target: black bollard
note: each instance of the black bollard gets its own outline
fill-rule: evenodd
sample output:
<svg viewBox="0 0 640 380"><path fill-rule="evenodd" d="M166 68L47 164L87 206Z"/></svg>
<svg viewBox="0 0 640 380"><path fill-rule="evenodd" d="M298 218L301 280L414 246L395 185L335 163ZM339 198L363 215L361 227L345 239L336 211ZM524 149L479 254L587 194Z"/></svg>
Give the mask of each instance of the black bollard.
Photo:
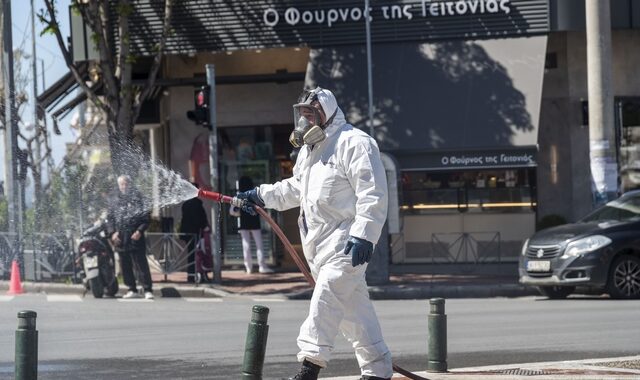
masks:
<svg viewBox="0 0 640 380"><path fill-rule="evenodd" d="M445 311L445 300L442 298L434 298L429 300L430 306L430 312L428 316L428 355L427 372L447 372L447 327Z"/></svg>
<svg viewBox="0 0 640 380"><path fill-rule="evenodd" d="M18 312L18 328L15 334L15 380L33 380L37 379L38 349L38 332L36 329L36 321L37 313L34 311L27 310Z"/></svg>
<svg viewBox="0 0 640 380"><path fill-rule="evenodd" d="M252 315L251 322L249 323L245 346L245 350L243 362L242 375L242 379L247 380L261 380L266 348L268 332L268 327L267 322L269 310L267 307L256 305L252 309Z"/></svg>

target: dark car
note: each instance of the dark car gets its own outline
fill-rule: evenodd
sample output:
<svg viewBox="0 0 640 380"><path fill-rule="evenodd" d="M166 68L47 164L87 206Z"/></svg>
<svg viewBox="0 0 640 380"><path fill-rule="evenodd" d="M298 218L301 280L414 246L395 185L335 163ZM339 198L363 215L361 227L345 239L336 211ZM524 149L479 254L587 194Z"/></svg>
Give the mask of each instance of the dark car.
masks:
<svg viewBox="0 0 640 380"><path fill-rule="evenodd" d="M549 228L536 233L524 243L519 262L520 283L537 286L542 294L551 298L565 298L579 287L591 292L606 292L613 298L629 299L640 298L640 191L631 191L597 209L576 223Z"/></svg>

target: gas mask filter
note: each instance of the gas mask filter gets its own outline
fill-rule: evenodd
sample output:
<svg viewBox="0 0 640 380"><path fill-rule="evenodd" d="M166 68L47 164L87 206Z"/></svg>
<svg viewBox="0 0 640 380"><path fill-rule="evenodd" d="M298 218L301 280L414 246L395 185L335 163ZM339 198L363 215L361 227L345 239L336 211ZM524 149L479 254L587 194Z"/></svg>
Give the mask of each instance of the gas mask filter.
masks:
<svg viewBox="0 0 640 380"><path fill-rule="evenodd" d="M289 138L290 143L297 148L301 147L305 144L314 145L324 140L326 136L322 127L320 126L321 122L319 111L313 107L309 107L314 110L317 116L309 116L314 111L306 112L307 116L304 116L296 111L295 106L294 107L294 116L297 121L293 130Z"/></svg>
<svg viewBox="0 0 640 380"><path fill-rule="evenodd" d="M304 98L302 102L294 105L294 129L290 135L289 140L292 145L297 148L301 147L305 144L310 145L314 145L323 141L326 137L323 126L320 110L310 103L317 101L317 92L321 89L318 88L312 91Z"/></svg>

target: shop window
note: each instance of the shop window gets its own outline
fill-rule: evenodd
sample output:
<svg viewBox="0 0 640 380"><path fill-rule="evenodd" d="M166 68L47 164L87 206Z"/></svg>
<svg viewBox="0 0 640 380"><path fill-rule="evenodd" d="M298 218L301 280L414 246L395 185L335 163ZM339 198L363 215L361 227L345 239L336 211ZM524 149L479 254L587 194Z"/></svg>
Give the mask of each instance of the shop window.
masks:
<svg viewBox="0 0 640 380"><path fill-rule="evenodd" d="M402 209L404 213L416 214L469 212L478 213L521 212L535 210L535 169L502 169L494 170L459 171L451 172L416 171L402 171Z"/></svg>

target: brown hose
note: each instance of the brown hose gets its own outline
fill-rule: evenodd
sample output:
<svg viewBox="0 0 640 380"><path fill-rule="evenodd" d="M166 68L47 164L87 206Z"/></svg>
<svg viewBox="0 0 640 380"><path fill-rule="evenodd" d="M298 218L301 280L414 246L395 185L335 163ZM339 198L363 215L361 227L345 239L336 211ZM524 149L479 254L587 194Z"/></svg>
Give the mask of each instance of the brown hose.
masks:
<svg viewBox="0 0 640 380"><path fill-rule="evenodd" d="M305 264L298 255L294 248L281 229L278 225L263 208L256 205L254 207L259 214L264 217L267 222L269 223L273 230L280 239L290 256L294 261L308 282L312 286L310 287L315 287L315 281L307 268Z"/></svg>

